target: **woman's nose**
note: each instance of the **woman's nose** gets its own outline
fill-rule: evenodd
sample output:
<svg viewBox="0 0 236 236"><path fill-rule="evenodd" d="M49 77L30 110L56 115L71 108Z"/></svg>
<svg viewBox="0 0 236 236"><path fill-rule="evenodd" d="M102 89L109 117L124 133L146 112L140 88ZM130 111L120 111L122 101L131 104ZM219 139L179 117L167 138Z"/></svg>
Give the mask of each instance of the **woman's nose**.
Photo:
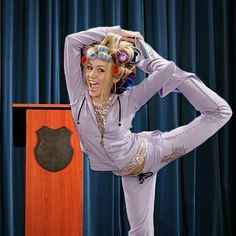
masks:
<svg viewBox="0 0 236 236"><path fill-rule="evenodd" d="M92 69L89 75L89 77L95 77L96 76L96 72L94 68L93 71Z"/></svg>

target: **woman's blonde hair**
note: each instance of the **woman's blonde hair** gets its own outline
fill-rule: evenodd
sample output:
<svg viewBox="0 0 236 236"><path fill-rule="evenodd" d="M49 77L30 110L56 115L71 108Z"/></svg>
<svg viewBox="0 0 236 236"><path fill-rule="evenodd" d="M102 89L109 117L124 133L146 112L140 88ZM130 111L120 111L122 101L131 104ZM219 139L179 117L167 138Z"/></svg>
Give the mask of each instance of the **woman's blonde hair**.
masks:
<svg viewBox="0 0 236 236"><path fill-rule="evenodd" d="M110 92L115 93L120 93L120 89L125 83L128 76L132 74L132 75L135 74L136 70L136 66L134 62L133 62L135 55L135 50L133 44L127 41L123 41L121 40L121 36L113 33L108 33L105 37L103 41L99 43L94 43L85 48L87 54L89 50L94 48L95 47L99 48L104 46L108 48L108 51L104 54L107 54L105 58L109 58L109 60L107 64L107 68L108 74L105 76L107 77L106 81L101 97L103 98L107 97L105 93L106 89L106 87L111 87L111 81L110 79L112 74L112 82L115 77L115 81L117 81L112 87ZM126 60L119 60L119 56L121 53L125 56ZM87 64L86 62L85 65Z"/></svg>
<svg viewBox="0 0 236 236"><path fill-rule="evenodd" d="M136 68L135 64L131 63L134 57L134 49L133 44L127 41L121 41L121 36L113 33L108 33L104 39L100 44L105 46L109 48L109 53L112 57L113 65L113 69L115 65L119 67L119 72L117 75L113 75L118 81L116 87L120 87L124 84L127 77L129 75L136 72ZM121 51L127 55L127 60L124 62L120 62L118 59L118 55Z"/></svg>

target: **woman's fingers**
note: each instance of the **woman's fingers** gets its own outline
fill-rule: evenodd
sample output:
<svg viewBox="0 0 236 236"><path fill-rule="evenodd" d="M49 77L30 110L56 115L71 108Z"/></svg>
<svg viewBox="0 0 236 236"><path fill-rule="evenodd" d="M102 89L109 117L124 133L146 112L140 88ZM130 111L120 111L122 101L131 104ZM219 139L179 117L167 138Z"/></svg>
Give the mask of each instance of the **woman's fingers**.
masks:
<svg viewBox="0 0 236 236"><path fill-rule="evenodd" d="M126 41L133 43L134 43L135 39L134 37L124 37L124 35L121 39L121 40Z"/></svg>
<svg viewBox="0 0 236 236"><path fill-rule="evenodd" d="M134 38L141 38L139 39L144 40L144 38L141 34L140 32L136 31L130 31L121 29L123 30L121 30L122 34L122 40L126 40L130 42L134 42Z"/></svg>
<svg viewBox="0 0 236 236"><path fill-rule="evenodd" d="M138 38L142 40L144 40L144 38L140 32L137 32L137 34L136 38Z"/></svg>

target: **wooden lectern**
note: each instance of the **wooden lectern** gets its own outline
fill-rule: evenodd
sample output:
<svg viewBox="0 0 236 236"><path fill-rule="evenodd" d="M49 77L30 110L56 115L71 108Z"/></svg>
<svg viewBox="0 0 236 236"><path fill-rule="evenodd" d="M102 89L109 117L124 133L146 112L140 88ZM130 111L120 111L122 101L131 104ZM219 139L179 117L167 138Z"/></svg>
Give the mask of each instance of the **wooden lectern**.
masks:
<svg viewBox="0 0 236 236"><path fill-rule="evenodd" d="M14 140L15 146L21 146L26 145L26 187L25 220L25 236L83 236L83 155L80 149L78 135L72 119L69 105L43 104L13 104L14 131ZM69 152L63 152L64 144L59 145L59 150L52 150L47 150L48 146L53 147L55 140L62 140L60 131L65 129L69 131L69 141L70 147ZM53 161L57 161L57 157L60 157L66 153L71 154L66 165L59 170L47 168L47 163L50 168L51 162L50 158L54 158ZM44 127L57 136L44 140L40 140L39 132ZM39 160L37 155L40 145L42 146L41 150L45 153L43 165ZM59 131L59 134L53 131Z"/></svg>

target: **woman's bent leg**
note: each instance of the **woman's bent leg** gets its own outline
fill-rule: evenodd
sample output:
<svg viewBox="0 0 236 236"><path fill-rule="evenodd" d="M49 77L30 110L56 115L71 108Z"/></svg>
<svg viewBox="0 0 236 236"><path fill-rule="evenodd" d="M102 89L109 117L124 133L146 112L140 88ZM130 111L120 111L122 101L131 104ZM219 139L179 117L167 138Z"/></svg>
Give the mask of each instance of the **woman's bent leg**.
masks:
<svg viewBox="0 0 236 236"><path fill-rule="evenodd" d="M156 156L150 156L149 161L153 167L148 170L154 172L158 171L172 161L180 157L196 148L219 130L230 119L232 112L227 102L206 86L202 83L199 79L190 77L183 82L178 88L178 89L187 99L195 108L196 110L200 111L201 115L196 118L191 122L187 125L181 126L168 132L154 132L153 135L155 142Z"/></svg>

